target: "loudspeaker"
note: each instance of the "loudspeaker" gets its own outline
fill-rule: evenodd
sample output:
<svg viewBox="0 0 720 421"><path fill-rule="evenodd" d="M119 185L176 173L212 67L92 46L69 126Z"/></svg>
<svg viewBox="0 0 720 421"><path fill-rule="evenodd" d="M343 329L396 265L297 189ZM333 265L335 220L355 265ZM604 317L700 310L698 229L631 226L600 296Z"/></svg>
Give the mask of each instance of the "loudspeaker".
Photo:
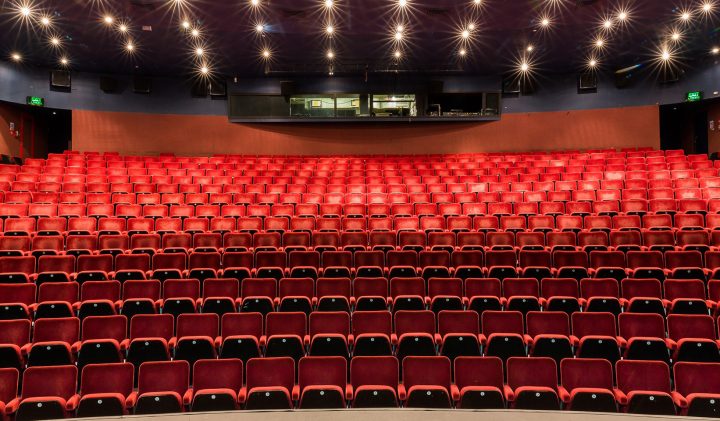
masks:
<svg viewBox="0 0 720 421"><path fill-rule="evenodd" d="M213 81L210 82L209 91L211 97L227 97L227 87L225 82Z"/></svg>
<svg viewBox="0 0 720 421"><path fill-rule="evenodd" d="M208 96L209 87L208 85L209 83L205 80L198 80L193 82L191 89L191 93L192 97L204 98Z"/></svg>
<svg viewBox="0 0 720 421"><path fill-rule="evenodd" d="M615 73L615 84L616 88L621 89L626 88L630 86L635 82L636 78L636 74L642 69L642 65L636 65L617 70Z"/></svg>
<svg viewBox="0 0 720 421"><path fill-rule="evenodd" d="M591 92L597 91L597 84L598 82L596 73L592 72L588 72L578 75L578 91L582 93Z"/></svg>
<svg viewBox="0 0 720 421"><path fill-rule="evenodd" d="M110 77L101 77L99 82L101 90L106 93L117 93L119 90L119 84L117 79Z"/></svg>
<svg viewBox="0 0 720 421"><path fill-rule="evenodd" d="M61 70L55 70L50 72L50 84L51 88L67 89L71 88L71 77L69 71Z"/></svg>
<svg viewBox="0 0 720 421"><path fill-rule="evenodd" d="M285 97L288 97L296 94L296 89L295 82L291 81L281 81L280 83L280 87L281 95Z"/></svg>
<svg viewBox="0 0 720 421"><path fill-rule="evenodd" d="M516 77L512 77L503 79L502 84L502 94L516 95L520 93L520 79Z"/></svg>
<svg viewBox="0 0 720 421"><path fill-rule="evenodd" d="M148 94L151 93L152 87L152 81L150 78L139 76L135 76L133 79L133 91L136 93Z"/></svg>
<svg viewBox="0 0 720 421"><path fill-rule="evenodd" d="M430 81L429 81L427 89L428 89L428 93L433 94L439 94L443 93L444 89L444 81L438 80L432 80Z"/></svg>

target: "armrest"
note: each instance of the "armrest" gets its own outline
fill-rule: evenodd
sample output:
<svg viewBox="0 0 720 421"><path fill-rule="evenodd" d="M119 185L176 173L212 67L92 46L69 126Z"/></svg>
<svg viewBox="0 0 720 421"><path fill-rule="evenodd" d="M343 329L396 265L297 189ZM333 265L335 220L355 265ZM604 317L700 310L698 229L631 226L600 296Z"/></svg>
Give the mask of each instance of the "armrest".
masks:
<svg viewBox="0 0 720 421"><path fill-rule="evenodd" d="M558 395L564 404L568 404L570 401L570 394L563 386L559 386L558 389Z"/></svg>
<svg viewBox="0 0 720 421"><path fill-rule="evenodd" d="M241 405L242 404L246 401L247 397L247 389L244 387L239 391L238 396L238 401Z"/></svg>
<svg viewBox="0 0 720 421"><path fill-rule="evenodd" d="M506 401L510 402L514 401L515 397L515 395L513 389L509 386L508 385L504 385L503 387L506 400Z"/></svg>
<svg viewBox="0 0 720 421"><path fill-rule="evenodd" d="M175 348L177 344L178 340L178 338L176 337L172 337L168 342L168 347L171 349Z"/></svg>
<svg viewBox="0 0 720 421"><path fill-rule="evenodd" d="M183 404L186 405L190 405L192 402L193 394L193 390L191 389L187 389L183 396Z"/></svg>
<svg viewBox="0 0 720 421"><path fill-rule="evenodd" d="M69 411L73 411L77 408L80 398L79 394L74 394L66 403L66 410Z"/></svg>
<svg viewBox="0 0 720 421"><path fill-rule="evenodd" d="M452 384L450 389L451 395L453 401L458 402L460 399L460 392L458 388L455 384Z"/></svg>
<svg viewBox="0 0 720 421"><path fill-rule="evenodd" d="M403 384L399 384L398 387L398 397L400 401L404 401L407 397L407 393L405 388Z"/></svg>
<svg viewBox="0 0 720 421"><path fill-rule="evenodd" d="M628 400L626 395L625 394L625 393L618 389L614 389L613 392L615 396L617 402L621 404L622 405L626 405Z"/></svg>
<svg viewBox="0 0 720 421"><path fill-rule="evenodd" d="M524 341L526 345L532 345L534 342L534 338L527 334L523 334L523 341Z"/></svg>
<svg viewBox="0 0 720 421"><path fill-rule="evenodd" d="M80 341L73 343L71 346L71 351L73 354L77 354L79 351L81 347L82 343Z"/></svg>
<svg viewBox="0 0 720 421"><path fill-rule="evenodd" d="M686 398L677 392L672 390L671 395L675 404L675 405L682 409L687 408L688 404L688 402Z"/></svg>
<svg viewBox="0 0 720 421"><path fill-rule="evenodd" d="M675 350L677 349L677 342L676 342L668 337L665 341L669 349L674 351Z"/></svg>
<svg viewBox="0 0 720 421"><path fill-rule="evenodd" d="M291 393L292 399L292 400L297 401L300 397L300 389L298 384L294 385Z"/></svg>
<svg viewBox="0 0 720 421"><path fill-rule="evenodd" d="M137 399L137 392L132 392L127 398L125 404L127 409L130 409L134 407L136 403Z"/></svg>
<svg viewBox="0 0 720 421"><path fill-rule="evenodd" d="M10 415L14 414L17 410L19 406L20 400L19 398L16 398L10 401L11 402L6 403L4 413L8 415Z"/></svg>
<svg viewBox="0 0 720 421"><path fill-rule="evenodd" d="M618 336L616 339L620 348L625 349L627 346L627 341L625 338Z"/></svg>
<svg viewBox="0 0 720 421"><path fill-rule="evenodd" d="M346 387L345 392L345 396L347 401L351 401L353 398L354 393L353 388L351 384L347 384Z"/></svg>

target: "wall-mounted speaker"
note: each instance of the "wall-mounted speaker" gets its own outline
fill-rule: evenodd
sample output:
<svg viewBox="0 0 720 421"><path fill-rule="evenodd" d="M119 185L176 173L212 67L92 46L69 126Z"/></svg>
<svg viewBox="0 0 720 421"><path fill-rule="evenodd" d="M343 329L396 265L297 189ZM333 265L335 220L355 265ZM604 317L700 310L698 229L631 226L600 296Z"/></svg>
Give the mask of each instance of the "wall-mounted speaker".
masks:
<svg viewBox="0 0 720 421"><path fill-rule="evenodd" d="M281 95L285 97L289 97L296 94L296 89L295 82L291 81L281 81L280 84L280 89Z"/></svg>
<svg viewBox="0 0 720 421"><path fill-rule="evenodd" d="M617 70L614 75L615 77L615 84L616 88L621 89L627 88L633 85L636 81L638 72L642 69L642 65L634 65L628 67Z"/></svg>
<svg viewBox="0 0 720 421"><path fill-rule="evenodd" d="M191 93L192 97L203 98L207 97L209 89L208 82L204 80L198 80L200 81L195 81L192 85L191 89Z"/></svg>
<svg viewBox="0 0 720 421"><path fill-rule="evenodd" d="M211 97L217 98L226 97L227 95L227 86L225 82L215 81L211 81L209 87L209 92Z"/></svg>
<svg viewBox="0 0 720 421"><path fill-rule="evenodd" d="M597 91L597 87L598 81L597 76L595 72L588 72L578 75L578 93L588 93Z"/></svg>
<svg viewBox="0 0 720 421"><path fill-rule="evenodd" d="M101 77L99 82L101 90L106 93L115 93L119 92L119 83L117 79L110 77Z"/></svg>
<svg viewBox="0 0 720 421"><path fill-rule="evenodd" d="M139 76L135 76L133 79L133 92L137 93L146 94L150 94L152 90L152 79L147 77Z"/></svg>
<svg viewBox="0 0 720 421"><path fill-rule="evenodd" d="M71 89L71 77L69 71L61 70L55 70L50 72L50 87L60 89Z"/></svg>
<svg viewBox="0 0 720 421"><path fill-rule="evenodd" d="M428 93L433 94L439 94L443 93L444 89L444 81L440 80L432 80L430 81L429 81L427 89L428 89Z"/></svg>
<svg viewBox="0 0 720 421"><path fill-rule="evenodd" d="M521 89L520 84L520 79L516 77L510 77L502 80L502 94L507 95L518 95Z"/></svg>

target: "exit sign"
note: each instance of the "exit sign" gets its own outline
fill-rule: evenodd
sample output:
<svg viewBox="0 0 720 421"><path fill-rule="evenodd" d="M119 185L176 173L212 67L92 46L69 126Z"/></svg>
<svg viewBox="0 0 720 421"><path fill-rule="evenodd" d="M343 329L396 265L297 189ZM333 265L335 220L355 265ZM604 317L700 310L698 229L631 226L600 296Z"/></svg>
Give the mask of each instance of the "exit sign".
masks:
<svg viewBox="0 0 720 421"><path fill-rule="evenodd" d="M691 102L699 101L703 99L703 95L702 91L696 91L692 92L688 92L686 96L686 101Z"/></svg>
<svg viewBox="0 0 720 421"><path fill-rule="evenodd" d="M44 105L44 98L40 97L30 96L26 96L26 101L27 105L41 107L45 106Z"/></svg>

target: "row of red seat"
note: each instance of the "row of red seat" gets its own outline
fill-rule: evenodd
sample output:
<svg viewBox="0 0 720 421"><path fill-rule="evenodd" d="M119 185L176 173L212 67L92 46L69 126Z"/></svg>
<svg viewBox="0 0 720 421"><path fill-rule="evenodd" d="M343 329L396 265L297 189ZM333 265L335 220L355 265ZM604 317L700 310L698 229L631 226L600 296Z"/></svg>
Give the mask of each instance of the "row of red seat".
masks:
<svg viewBox="0 0 720 421"><path fill-rule="evenodd" d="M453 359L460 356L493 356L505 360L514 356L550 357L559 362L567 358L601 358L614 363L620 360L657 360L669 365L684 361L699 362L720 362L720 353L715 319L708 315L670 314L666 319L659 314L624 312L617 317L607 312L576 312L569 316L566 312L532 311L524 315L518 311L485 310L480 318L475 311L442 310L438 315L428 310L399 310L394 313L387 311L327 312L315 311L308 316L301 312L271 312L264 316L256 312L226 313L220 319L216 313L180 313L176 318L171 314L135 314L129 323L124 315L75 317L37 319L33 325L26 319L0 320L0 352L3 357L2 366L22 370L26 367L76 364L80 367L97 362L129 362L139 367L142 362L174 359L193 362L199 359L236 358L246 361L251 358L286 356L297 360L305 356L342 356L394 355L401 360L408 356L441 355Z"/></svg>

